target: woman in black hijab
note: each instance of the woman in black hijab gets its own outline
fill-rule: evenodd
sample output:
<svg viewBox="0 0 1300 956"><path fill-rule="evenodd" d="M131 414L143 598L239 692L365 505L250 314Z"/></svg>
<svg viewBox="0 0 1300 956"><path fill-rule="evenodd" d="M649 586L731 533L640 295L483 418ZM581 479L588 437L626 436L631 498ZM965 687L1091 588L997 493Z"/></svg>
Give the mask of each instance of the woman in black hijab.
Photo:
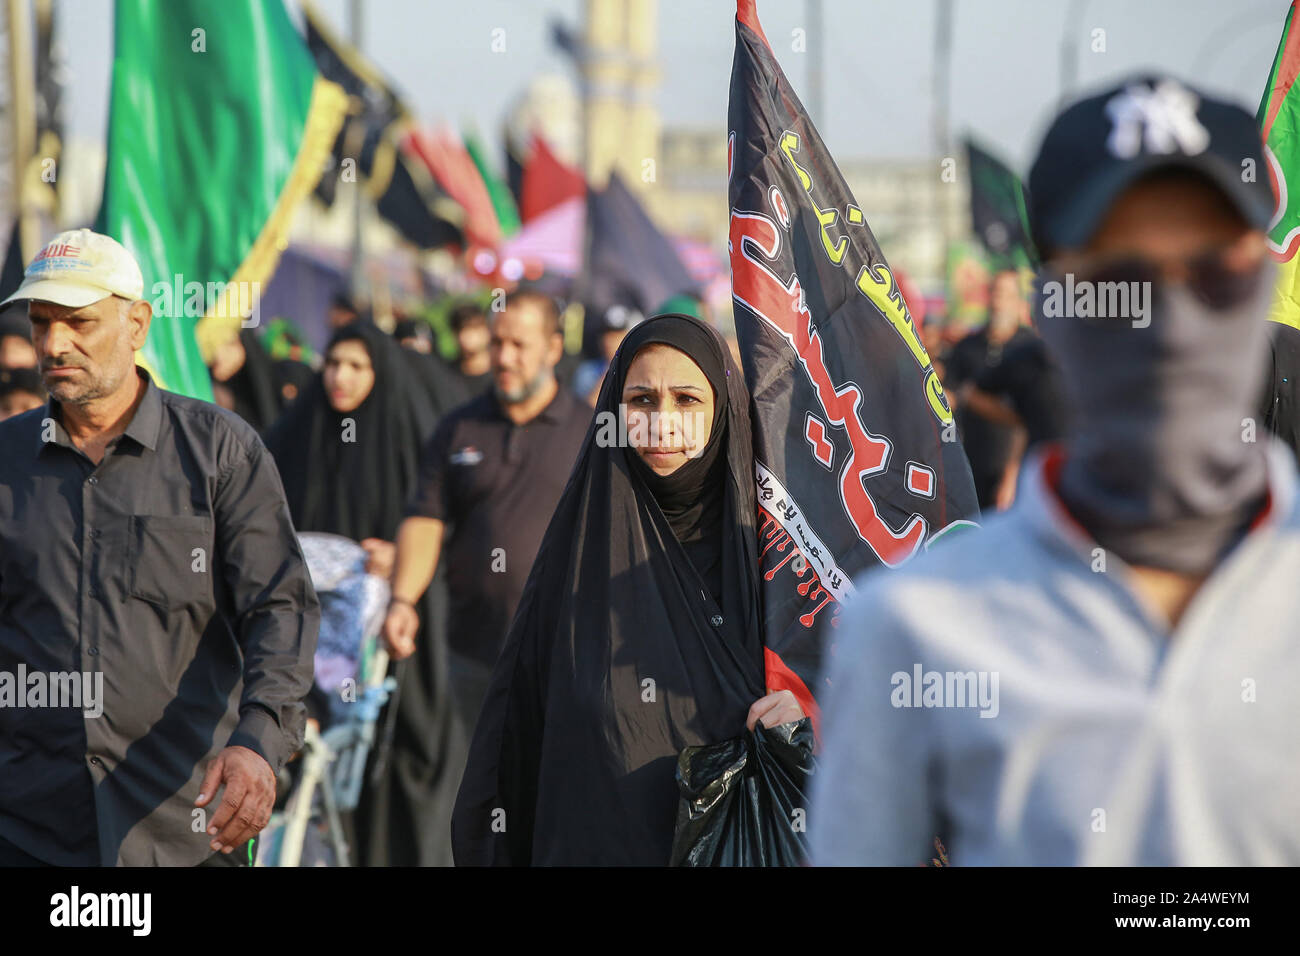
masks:
<svg viewBox="0 0 1300 956"><path fill-rule="evenodd" d="M336 330L327 346L323 368L266 434L266 443L278 465L296 530L339 534L360 542L370 555L368 570L386 578L391 574L395 535L418 478L419 457L437 422L423 390L413 379L395 341L370 322L356 321ZM449 865L448 821L456 784L450 768L460 767L466 742L449 700L445 642L445 583L436 577L420 604L422 627L415 656L401 665L391 751L386 774L372 788L369 774L355 818L362 865ZM372 761L383 751L378 740Z"/></svg>
<svg viewBox="0 0 1300 956"><path fill-rule="evenodd" d="M283 404L277 386L275 364L252 328L241 328L236 336L220 348L219 356L211 371L217 399L226 398L230 408L261 432L274 422Z"/></svg>
<svg viewBox="0 0 1300 956"><path fill-rule="evenodd" d="M453 818L453 842L457 865L666 865L670 860L678 800L674 768L681 749L738 737L759 718L769 727L803 716L789 691L766 695L757 574L756 513L748 394L741 374L717 332L693 317L669 314L642 323L626 337L609 367L588 437L538 553L477 727Z"/></svg>
<svg viewBox="0 0 1300 956"><path fill-rule="evenodd" d="M327 346L323 368L266 433L266 444L275 455L297 531L333 532L361 541L372 539L391 543L400 524L404 504L416 481L421 449L436 423L422 389L415 389L395 343L373 324L357 321L335 331Z"/></svg>

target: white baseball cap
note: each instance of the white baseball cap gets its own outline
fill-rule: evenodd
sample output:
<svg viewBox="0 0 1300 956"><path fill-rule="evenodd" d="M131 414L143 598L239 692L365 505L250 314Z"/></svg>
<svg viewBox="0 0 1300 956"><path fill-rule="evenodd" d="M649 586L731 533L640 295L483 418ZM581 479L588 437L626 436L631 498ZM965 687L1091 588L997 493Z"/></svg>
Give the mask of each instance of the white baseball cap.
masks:
<svg viewBox="0 0 1300 956"><path fill-rule="evenodd" d="M45 301L73 308L85 307L114 294L134 301L143 297L143 280L141 270L131 254L113 238L84 228L59 233L39 252L25 270L23 283L0 306L19 300Z"/></svg>

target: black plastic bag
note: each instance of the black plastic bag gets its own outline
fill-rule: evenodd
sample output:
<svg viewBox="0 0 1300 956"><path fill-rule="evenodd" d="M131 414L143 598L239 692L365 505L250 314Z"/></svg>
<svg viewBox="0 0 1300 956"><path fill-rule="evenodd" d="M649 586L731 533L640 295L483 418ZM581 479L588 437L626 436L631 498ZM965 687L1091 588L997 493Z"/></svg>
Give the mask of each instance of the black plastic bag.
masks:
<svg viewBox="0 0 1300 956"><path fill-rule="evenodd" d="M672 866L798 866L807 858L805 793L815 768L813 731L809 717L768 729L760 723L740 737L705 746L685 748L679 756L676 777L681 795L671 858Z"/></svg>

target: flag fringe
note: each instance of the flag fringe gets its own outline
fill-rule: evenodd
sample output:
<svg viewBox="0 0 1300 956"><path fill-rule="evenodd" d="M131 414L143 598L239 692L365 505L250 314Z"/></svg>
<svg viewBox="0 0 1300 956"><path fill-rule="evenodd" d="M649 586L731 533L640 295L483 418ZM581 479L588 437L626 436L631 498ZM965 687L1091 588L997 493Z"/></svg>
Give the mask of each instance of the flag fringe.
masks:
<svg viewBox="0 0 1300 956"><path fill-rule="evenodd" d="M349 107L348 96L340 86L317 75L314 80L310 102L297 155L274 207L249 251L219 298L209 305L207 313L196 323L195 336L205 361L209 360L217 347L229 338L232 329L237 333L245 316L240 302L250 303L249 293L239 290L258 287L269 281L288 242L293 216L300 204L318 184Z"/></svg>

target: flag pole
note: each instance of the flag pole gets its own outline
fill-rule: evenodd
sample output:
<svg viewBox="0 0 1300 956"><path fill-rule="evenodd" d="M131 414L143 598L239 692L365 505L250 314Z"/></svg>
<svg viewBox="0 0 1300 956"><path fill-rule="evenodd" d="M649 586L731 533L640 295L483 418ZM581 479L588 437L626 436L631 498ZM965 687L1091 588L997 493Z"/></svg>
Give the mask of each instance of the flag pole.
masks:
<svg viewBox="0 0 1300 956"><path fill-rule="evenodd" d="M937 0L935 37L932 105L935 146L941 161L951 156L951 143L949 112L952 45L953 0ZM936 180L935 207L939 221L937 225L942 245L940 270L945 269L951 242L949 190L941 175Z"/></svg>
<svg viewBox="0 0 1300 956"><path fill-rule="evenodd" d="M353 220L352 251L350 277L350 288L354 298L361 295L364 276L363 191L359 175L353 181ZM362 0L349 0L349 30L352 47L359 53L362 47ZM356 162L360 165L360 146Z"/></svg>
<svg viewBox="0 0 1300 956"><path fill-rule="evenodd" d="M813 124L824 130L826 123L824 112L823 85L823 11L822 0L806 0L808 83L808 108Z"/></svg>
<svg viewBox="0 0 1300 956"><path fill-rule="evenodd" d="M1078 62L1079 26L1082 20L1087 0L1070 0L1065 16L1061 41L1060 64L1060 85L1058 97L1058 109L1062 108L1072 89L1076 86L1078 78Z"/></svg>
<svg viewBox="0 0 1300 956"><path fill-rule="evenodd" d="M12 125L11 129L13 157L13 210L18 227L17 238L24 263L29 262L36 252L40 238L34 212L30 207L25 186L29 165L35 151L35 111L34 68L30 8L26 0L6 0L10 47L9 54Z"/></svg>

